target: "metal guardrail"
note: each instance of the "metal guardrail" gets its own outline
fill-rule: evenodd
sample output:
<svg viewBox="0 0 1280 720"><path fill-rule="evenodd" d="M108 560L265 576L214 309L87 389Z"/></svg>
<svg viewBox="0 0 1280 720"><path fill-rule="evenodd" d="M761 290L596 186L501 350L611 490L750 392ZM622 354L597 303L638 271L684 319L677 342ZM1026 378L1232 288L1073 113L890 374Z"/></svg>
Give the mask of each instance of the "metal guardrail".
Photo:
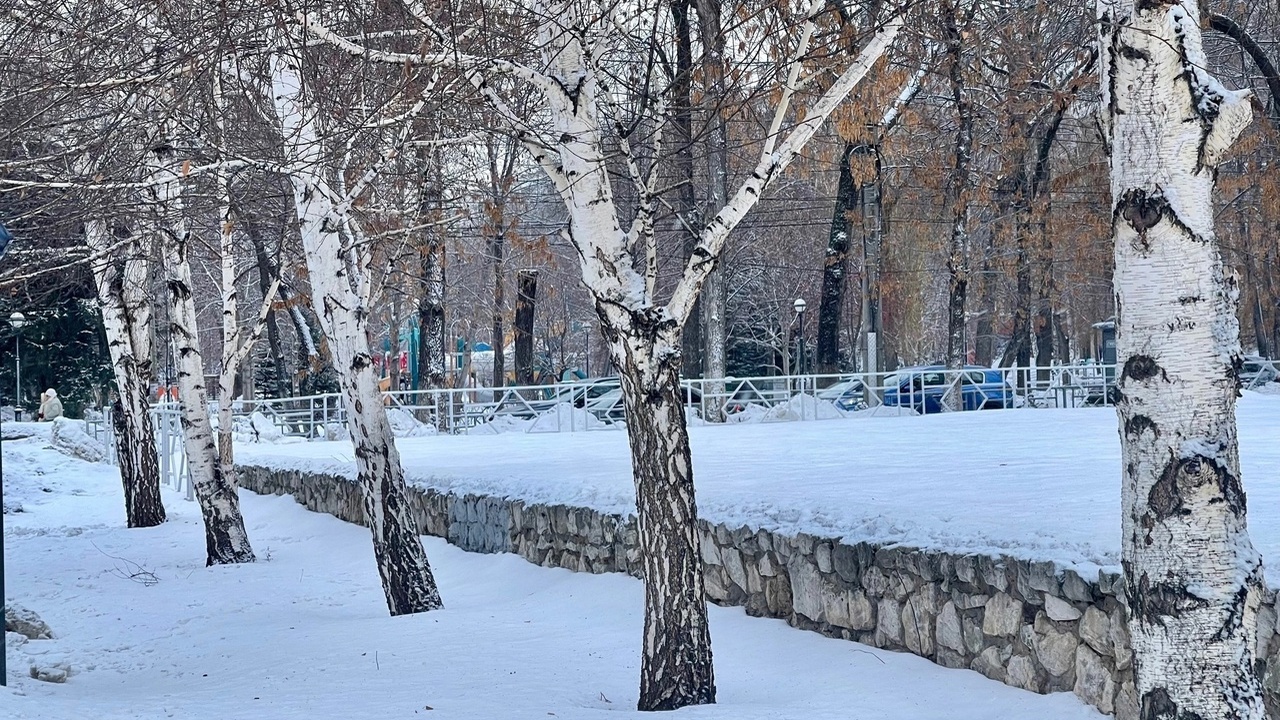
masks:
<svg viewBox="0 0 1280 720"><path fill-rule="evenodd" d="M1108 406L1114 404L1117 369L1114 365L1081 364L1046 368L907 368L894 372L683 380L680 387L687 413L702 420L715 422L813 420L841 417L885 407L898 407L920 414L994 408L1071 408ZM618 378L603 378L553 385L384 392L385 404L443 432L456 433L503 420L537 421L541 431L568 432L617 427L626 421ZM315 439L329 438L345 430L346 411L338 393L300 397L238 401L234 416L243 423L251 414L261 412L285 435ZM151 411L163 482L194 500L194 491L187 466L180 408L175 401L156 404ZM109 412L86 425L90 432L114 450ZM1249 378L1244 387L1252 388L1276 379L1275 374Z"/></svg>
<svg viewBox="0 0 1280 720"><path fill-rule="evenodd" d="M688 413L707 422L810 420L826 419L885 406L907 409L920 414L993 408L1109 406L1114 401L1115 366L1085 364L1044 368L911 368L890 372L683 380L680 388ZM417 422L447 433L459 433L494 422L538 420L537 430L569 432L606 428L626 422L618 378L602 378L554 385L390 391L383 394L386 407L403 411ZM239 402L238 418L260 411L285 435L324 440L343 434L347 414L340 394L301 396Z"/></svg>

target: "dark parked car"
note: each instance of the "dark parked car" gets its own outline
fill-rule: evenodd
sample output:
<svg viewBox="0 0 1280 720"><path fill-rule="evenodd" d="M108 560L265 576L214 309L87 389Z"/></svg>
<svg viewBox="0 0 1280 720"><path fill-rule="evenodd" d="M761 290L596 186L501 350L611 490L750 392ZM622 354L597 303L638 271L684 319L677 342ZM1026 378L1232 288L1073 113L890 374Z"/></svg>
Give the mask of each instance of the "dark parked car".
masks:
<svg viewBox="0 0 1280 720"><path fill-rule="evenodd" d="M943 412L943 399L955 380L957 371L947 372L944 365L903 368L885 380L884 405L889 406L909 407L923 414ZM960 410L971 410L1007 408L1014 406L1014 389L1004 379L1000 371L974 366L965 366L962 371L960 389L961 395Z"/></svg>

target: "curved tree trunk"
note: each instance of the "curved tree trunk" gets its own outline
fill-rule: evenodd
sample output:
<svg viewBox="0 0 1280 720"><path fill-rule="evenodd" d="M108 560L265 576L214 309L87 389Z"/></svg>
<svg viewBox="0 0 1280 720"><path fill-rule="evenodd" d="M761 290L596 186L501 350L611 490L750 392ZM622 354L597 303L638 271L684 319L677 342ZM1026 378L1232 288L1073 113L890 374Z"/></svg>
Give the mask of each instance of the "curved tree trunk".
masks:
<svg viewBox="0 0 1280 720"><path fill-rule="evenodd" d="M657 349L679 347L678 331L636 327L627 335L605 326L611 352L620 372L636 490L640 546L645 586L645 619L639 709L654 711L715 702L714 676L697 527L697 517L688 433L680 394L678 355Z"/></svg>
<svg viewBox="0 0 1280 720"><path fill-rule="evenodd" d="M343 226L342 217L319 173L326 166L315 111L302 98L301 72L295 55L283 54L272 58L272 86L276 112L284 131L286 154L295 170L289 176L312 288L311 299L329 344L344 399L367 520L372 533L374 553L390 613L394 616L442 608L440 596L408 504L403 471L375 375L366 330L367 311L353 284L350 271L366 272L361 262L350 262L339 229Z"/></svg>
<svg viewBox="0 0 1280 720"><path fill-rule="evenodd" d="M149 339L150 301L145 292L148 269L144 254L135 242L129 247L122 267L105 255L111 241L107 224L100 220L88 220L85 227L86 239L91 252L99 259L92 266L118 393L112 412L118 462L123 486L127 528L152 527L164 522L167 516L160 495L160 476L156 442L149 412L148 383L150 378L151 358Z"/></svg>
<svg viewBox="0 0 1280 720"><path fill-rule="evenodd" d="M1248 537L1234 414L1240 356L1236 281L1225 272L1214 235L1212 196L1217 164L1251 118L1247 92L1230 92L1205 72L1197 2L1150 2L1143 0L1099 0L1104 132L1110 141L1118 360L1123 366L1118 382L1123 464L1123 552L1137 688L1143 719L1264 718L1261 685L1255 669L1256 613L1263 590L1262 564Z"/></svg>
<svg viewBox="0 0 1280 720"><path fill-rule="evenodd" d="M1271 120L1277 130L1280 130L1280 75L1266 50L1241 26L1229 17L1216 13L1210 13L1210 27L1214 30L1222 33L1234 39L1250 57L1266 82L1271 96Z"/></svg>
<svg viewBox="0 0 1280 720"><path fill-rule="evenodd" d="M166 279L171 301L171 335L173 340L187 464L205 524L208 565L251 562L255 560L240 511L234 474L224 472L218 453L209 416L204 377L204 365L200 351L191 271L187 251L190 238L180 217L174 177L161 185L159 202L167 217L164 228Z"/></svg>

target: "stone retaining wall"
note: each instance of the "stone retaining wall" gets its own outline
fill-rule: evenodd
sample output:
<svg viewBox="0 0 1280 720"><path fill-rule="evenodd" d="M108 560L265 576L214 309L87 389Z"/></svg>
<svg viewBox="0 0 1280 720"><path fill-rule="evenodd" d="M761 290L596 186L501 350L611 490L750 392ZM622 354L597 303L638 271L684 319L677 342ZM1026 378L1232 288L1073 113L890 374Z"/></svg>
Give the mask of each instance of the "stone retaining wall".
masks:
<svg viewBox="0 0 1280 720"><path fill-rule="evenodd" d="M885 649L914 653L949 668L968 668L1006 684L1040 693L1071 691L1088 704L1124 720L1138 718L1122 577L1104 572L1095 581L1049 563L856 544L802 534L787 536L763 530L701 523L701 547L709 599L718 604L744 606L749 615L784 619L792 626ZM588 508L526 503L521 500L472 495L461 496L410 487L411 507L421 530L472 552L513 552L536 564L592 573L623 572L639 576L636 518L598 512ZM354 481L337 476L241 465L238 478L243 487L263 494L290 494L309 509L363 525L365 512ZM1269 716L1280 719L1279 639L1276 635L1276 596L1272 592L1259 614L1261 643Z"/></svg>

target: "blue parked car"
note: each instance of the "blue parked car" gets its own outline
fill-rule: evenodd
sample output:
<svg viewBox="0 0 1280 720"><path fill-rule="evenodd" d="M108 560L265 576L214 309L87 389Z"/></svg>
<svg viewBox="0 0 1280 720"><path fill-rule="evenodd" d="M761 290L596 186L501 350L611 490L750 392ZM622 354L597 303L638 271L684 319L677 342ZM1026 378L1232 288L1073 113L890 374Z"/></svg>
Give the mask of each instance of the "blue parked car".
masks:
<svg viewBox="0 0 1280 720"><path fill-rule="evenodd" d="M944 365L933 365L901 369L893 375L886 378L883 402L886 406L908 407L924 414L943 412L943 397L955 379L955 372L947 373ZM997 409L1014 407L1015 389L1004 380L1001 371L975 366L964 366L961 384L961 410Z"/></svg>

